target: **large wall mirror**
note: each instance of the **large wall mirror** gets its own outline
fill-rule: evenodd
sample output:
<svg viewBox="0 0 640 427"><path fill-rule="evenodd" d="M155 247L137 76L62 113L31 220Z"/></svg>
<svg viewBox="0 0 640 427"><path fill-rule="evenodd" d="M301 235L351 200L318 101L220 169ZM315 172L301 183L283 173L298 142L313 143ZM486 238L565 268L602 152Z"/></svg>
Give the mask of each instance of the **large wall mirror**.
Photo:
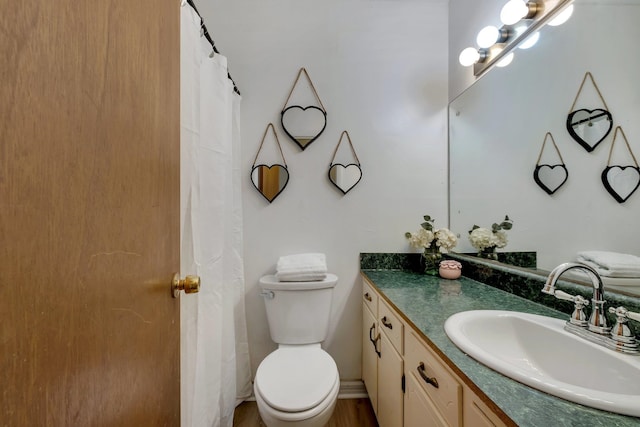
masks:
<svg viewBox="0 0 640 427"><path fill-rule="evenodd" d="M516 49L514 61L507 68L494 68L478 80L450 104L450 228L461 235L457 252L475 252L466 237L473 224L487 227L507 215L515 222L505 251L536 251L538 269L549 270L561 263L574 260L578 251L599 250L630 253L640 256L640 190L623 203L617 203L603 185L600 175L607 164L613 132L592 152L588 152L571 138L565 126L568 114L586 72L591 72L613 116L614 125L623 127L636 158L640 155L640 52L637 45L640 35L640 0L575 0L573 16L566 24L556 27L543 26L538 44L527 50ZM534 182L533 173L547 131L553 135L568 171L568 179L559 190L550 195ZM598 102L598 95L593 85L585 84L579 102L586 104ZM628 155L624 142L616 141L613 157L619 156L618 164L627 163ZM553 156L555 150L547 144L546 152Z"/></svg>

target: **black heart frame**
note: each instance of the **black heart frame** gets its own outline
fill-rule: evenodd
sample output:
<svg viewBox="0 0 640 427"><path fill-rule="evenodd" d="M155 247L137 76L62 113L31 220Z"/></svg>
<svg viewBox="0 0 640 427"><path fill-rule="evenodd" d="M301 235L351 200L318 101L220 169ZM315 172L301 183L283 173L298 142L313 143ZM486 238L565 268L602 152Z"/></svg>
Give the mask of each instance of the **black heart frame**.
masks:
<svg viewBox="0 0 640 427"><path fill-rule="evenodd" d="M345 166L345 165L339 163L335 163L330 166L328 173L329 180L345 195L359 183L362 178L362 170L359 164L352 163ZM355 183L354 183L345 190L333 179L331 173L333 169L337 167L341 167L345 169L345 170L352 166L357 167L360 172L360 175Z"/></svg>
<svg viewBox="0 0 640 427"><path fill-rule="evenodd" d="M304 107L296 105L293 105L286 108L281 111L281 124L284 131L303 151L323 133L327 125L327 113L324 109L314 105ZM322 112L324 117L324 124L321 130L304 145L301 144L296 137L293 136L287 129L284 123L284 117L287 111L289 111L292 109L299 109L305 111L308 109L314 109L318 110Z"/></svg>
<svg viewBox="0 0 640 427"><path fill-rule="evenodd" d="M601 179L603 184L605 188L614 198L614 199L620 203L624 203L638 188L640 185L640 168L636 166L620 166L614 165L614 166L606 166L601 175ZM626 197L622 197L611 185L609 181L608 173L614 169L619 169L623 171L628 168L630 168L637 171L639 177L638 182L633 189L629 193Z"/></svg>
<svg viewBox="0 0 640 427"><path fill-rule="evenodd" d="M285 188L289 180L289 175L287 167L279 164L274 164L270 166L263 164L253 166L250 175L250 179L253 185L264 198L270 203L275 200L278 195L280 195ZM278 191L272 194L267 193L257 185L253 177L255 169L266 168L270 170L274 167L282 168L280 169L286 173L286 179L284 183Z"/></svg>
<svg viewBox="0 0 640 427"><path fill-rule="evenodd" d="M544 191L550 195L554 194L557 190L565 184L568 178L568 171L565 165L563 164L549 165L543 164L541 165L536 165L535 169L533 174L534 180ZM565 171L565 176L563 181L553 189L548 186L540 179L539 175L541 168L548 168L552 170L556 168L557 166Z"/></svg>
<svg viewBox="0 0 640 427"><path fill-rule="evenodd" d="M566 128L573 139L577 142L588 152L592 152L610 133L613 127L613 122L611 112L600 108L592 110L584 109L575 110L568 114L566 124ZM581 124L589 120L583 120L577 123L573 123L573 117L577 114L583 112L588 112L590 119L606 116L609 123L609 128L605 134L593 145L583 139L575 132L574 127L576 125ZM599 112L601 113L593 117L591 114Z"/></svg>

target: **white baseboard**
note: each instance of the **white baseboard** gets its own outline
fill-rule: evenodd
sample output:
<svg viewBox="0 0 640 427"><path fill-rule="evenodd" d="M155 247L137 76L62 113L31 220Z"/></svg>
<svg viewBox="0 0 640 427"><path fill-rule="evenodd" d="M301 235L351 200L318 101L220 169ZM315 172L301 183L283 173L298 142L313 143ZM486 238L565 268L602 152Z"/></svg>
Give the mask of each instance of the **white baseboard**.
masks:
<svg viewBox="0 0 640 427"><path fill-rule="evenodd" d="M341 381L340 388L338 396L339 399L349 399L364 398L368 397L364 383L360 380L353 381Z"/></svg>
<svg viewBox="0 0 640 427"><path fill-rule="evenodd" d="M339 390L338 399L348 399L367 398L368 396L364 383L360 380L356 380L354 381L341 381ZM255 401L255 397L252 392L252 395L244 400L247 401Z"/></svg>

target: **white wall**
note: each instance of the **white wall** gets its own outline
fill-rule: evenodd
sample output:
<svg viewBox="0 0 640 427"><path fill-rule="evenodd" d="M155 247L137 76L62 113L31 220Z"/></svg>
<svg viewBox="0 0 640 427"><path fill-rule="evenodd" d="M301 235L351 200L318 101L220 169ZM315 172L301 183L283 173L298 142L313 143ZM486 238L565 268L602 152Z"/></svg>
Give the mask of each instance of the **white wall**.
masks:
<svg viewBox="0 0 640 427"><path fill-rule="evenodd" d="M330 336L324 346L335 359L343 380L361 378L361 284L358 274L360 252L403 252L409 250L403 232L417 229L423 214L436 218L436 225L447 226L447 137L446 133L448 29L446 0L350 0L212 1L199 0L197 4L220 51L229 58L230 70L242 93L242 134L243 164L246 172L243 186L246 286L246 306L253 371L275 346L270 339L263 303L256 285L260 275L273 272L279 255L313 251L326 252L329 269L341 278L335 292ZM306 67L328 113L328 125L323 135L303 152L283 134L279 124L280 112L300 67ZM263 133L269 121L275 124L292 178L284 191L271 205L254 189L249 180L249 172ZM333 151L343 130L348 130L362 165L363 180L344 197L328 180L327 171Z"/></svg>

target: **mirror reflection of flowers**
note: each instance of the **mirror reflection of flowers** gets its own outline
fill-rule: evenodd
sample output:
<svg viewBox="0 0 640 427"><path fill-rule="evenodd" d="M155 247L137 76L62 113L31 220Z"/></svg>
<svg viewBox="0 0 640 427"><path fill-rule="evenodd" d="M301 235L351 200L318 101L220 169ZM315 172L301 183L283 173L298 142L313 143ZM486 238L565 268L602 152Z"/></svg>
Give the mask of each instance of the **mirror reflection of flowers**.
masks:
<svg viewBox="0 0 640 427"><path fill-rule="evenodd" d="M478 256L481 257L497 260L496 248L504 248L508 242L506 231L512 229L513 221L506 215L504 220L500 223L496 223L492 224L491 230L475 225L472 228L469 232L469 240L473 247L478 250Z"/></svg>
<svg viewBox="0 0 640 427"><path fill-rule="evenodd" d="M415 233L406 232L405 237L409 240L409 244L414 248L423 250L422 255L425 261L425 274L437 275L439 263L442 257L442 253L447 253L457 245L457 238L453 232L446 228L434 229L433 224L434 220L428 214L423 217L425 221L421 224L421 228Z"/></svg>

